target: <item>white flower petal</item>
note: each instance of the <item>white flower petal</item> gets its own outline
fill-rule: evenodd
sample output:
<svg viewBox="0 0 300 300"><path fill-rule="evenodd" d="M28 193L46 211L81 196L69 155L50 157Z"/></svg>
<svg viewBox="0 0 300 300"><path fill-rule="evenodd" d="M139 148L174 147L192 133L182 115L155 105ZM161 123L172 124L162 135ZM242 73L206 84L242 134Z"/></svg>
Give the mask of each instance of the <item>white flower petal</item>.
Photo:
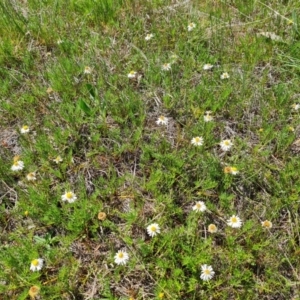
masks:
<svg viewBox="0 0 300 300"><path fill-rule="evenodd" d="M24 167L24 162L19 160L16 160L13 164L11 168L12 171L19 171L23 169Z"/></svg>
<svg viewBox="0 0 300 300"><path fill-rule="evenodd" d="M77 200L77 196L74 193L70 191L66 191L64 195L61 196L62 201L66 201L70 203L72 203L76 201Z"/></svg>
<svg viewBox="0 0 300 300"><path fill-rule="evenodd" d="M219 145L220 145L221 149L224 151L229 151L233 145L233 144L230 139L226 139L226 140L221 141Z"/></svg>
<svg viewBox="0 0 300 300"><path fill-rule="evenodd" d="M171 64L170 63L167 63L163 64L161 68L163 71L167 71L171 70Z"/></svg>
<svg viewBox="0 0 300 300"><path fill-rule="evenodd" d="M159 117L156 122L158 125L167 125L168 123L168 118L164 116L159 116Z"/></svg>
<svg viewBox="0 0 300 300"><path fill-rule="evenodd" d="M227 220L227 225L233 228L240 228L242 226L242 222L240 218L238 216L234 215Z"/></svg>
<svg viewBox="0 0 300 300"><path fill-rule="evenodd" d="M201 272L202 270L200 277L203 281L207 281L213 278L213 277L215 273L216 272L214 272L212 267L205 264L201 266Z"/></svg>
<svg viewBox="0 0 300 300"><path fill-rule="evenodd" d="M204 212L206 210L206 206L204 202L202 201L198 201L193 207L192 209L197 212Z"/></svg>
<svg viewBox="0 0 300 300"><path fill-rule="evenodd" d="M39 271L41 270L43 266L43 261L44 263L43 259L37 258L39 259L36 259L32 260L30 268L31 271Z"/></svg>
<svg viewBox="0 0 300 300"><path fill-rule="evenodd" d="M160 233L160 228L158 224L156 223L152 223L154 224L150 224L147 228L147 233L152 237L153 237L158 234Z"/></svg>
<svg viewBox="0 0 300 300"><path fill-rule="evenodd" d="M114 258L115 263L119 265L124 265L128 262L129 258L129 256L127 252L122 250L119 250L116 254Z"/></svg>
<svg viewBox="0 0 300 300"><path fill-rule="evenodd" d="M203 144L203 138L198 136L199 137L195 137L191 140L191 144L195 145L196 146L202 146Z"/></svg>

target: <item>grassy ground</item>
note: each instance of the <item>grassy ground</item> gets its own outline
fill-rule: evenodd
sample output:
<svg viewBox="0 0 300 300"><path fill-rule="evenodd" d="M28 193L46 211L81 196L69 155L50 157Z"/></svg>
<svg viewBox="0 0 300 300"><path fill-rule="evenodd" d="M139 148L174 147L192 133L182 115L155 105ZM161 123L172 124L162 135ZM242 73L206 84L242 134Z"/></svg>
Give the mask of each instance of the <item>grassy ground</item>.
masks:
<svg viewBox="0 0 300 300"><path fill-rule="evenodd" d="M0 289L1 299L29 299L28 291L33 285L41 289L33 299L299 299L300 275L299 163L300 141L299 109L300 49L299 0L254 1L140 0L6 1L0 2L0 104L1 179L0 184ZM114 256L123 248L130 257L126 265L116 265ZM211 266L215 273L211 280L204 281L199 277L204 264ZM34 272L30 270L31 261L38 258L44 259L42 270ZM241 218L242 226L234 229L227 224L233 214ZM162 231L150 238L146 227L156 222ZM73 204L61 199L66 191L72 191L78 198ZM229 138L234 146L228 151L223 151L219 142ZM198 200L206 204L207 209L201 213L192 209ZM203 138L203 145L195 146L190 141L197 136ZM10 168L21 161L25 167L17 172ZM159 116L167 117L168 124L156 124ZM209 224L215 224L219 231L211 234ZM206 111L211 111L212 121L205 122ZM161 70L165 63L170 63L170 70ZM208 63L214 66L209 71L202 68ZM127 78L130 71L136 71L134 78ZM29 132L21 133L24 125L29 126ZM189 23L195 23L195 29L188 31ZM239 173L233 174L228 167L235 167ZM150 40L145 40L146 34L154 34ZM226 71L230 78L220 79ZM63 161L54 161L59 155Z"/></svg>

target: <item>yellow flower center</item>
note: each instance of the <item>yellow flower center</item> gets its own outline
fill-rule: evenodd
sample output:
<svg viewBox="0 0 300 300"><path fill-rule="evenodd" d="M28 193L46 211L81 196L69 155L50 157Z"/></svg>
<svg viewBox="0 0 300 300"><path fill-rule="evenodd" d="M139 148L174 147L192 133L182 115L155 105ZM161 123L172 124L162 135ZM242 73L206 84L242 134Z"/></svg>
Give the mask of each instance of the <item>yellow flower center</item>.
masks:
<svg viewBox="0 0 300 300"><path fill-rule="evenodd" d="M164 122L165 118L164 116L160 116L159 118L162 122L163 120Z"/></svg>
<svg viewBox="0 0 300 300"><path fill-rule="evenodd" d="M267 220L263 222L262 226L267 228L271 228L272 225L270 221Z"/></svg>
<svg viewBox="0 0 300 300"><path fill-rule="evenodd" d="M224 169L224 173L226 173L226 174L231 172L232 170L232 168L230 167L225 167Z"/></svg>
<svg viewBox="0 0 300 300"><path fill-rule="evenodd" d="M150 229L152 232L156 232L157 229L156 226L152 226Z"/></svg>
<svg viewBox="0 0 300 300"><path fill-rule="evenodd" d="M102 221L106 219L106 213L102 212L99 212L98 215L98 219Z"/></svg>
<svg viewBox="0 0 300 300"><path fill-rule="evenodd" d="M121 260L124 256L124 255L122 252L118 254L118 256Z"/></svg>
<svg viewBox="0 0 300 300"><path fill-rule="evenodd" d="M198 137L196 137L195 140L196 143L198 143L202 140Z"/></svg>
<svg viewBox="0 0 300 300"><path fill-rule="evenodd" d="M204 272L205 275L210 275L211 272L209 271L211 270L205 269Z"/></svg>
<svg viewBox="0 0 300 300"><path fill-rule="evenodd" d="M26 125L21 128L24 130L28 130L30 128Z"/></svg>
<svg viewBox="0 0 300 300"><path fill-rule="evenodd" d="M15 156L13 160L14 162L18 162L20 158L20 156Z"/></svg>
<svg viewBox="0 0 300 300"><path fill-rule="evenodd" d="M66 194L66 198L71 199L73 197L73 193L71 192L67 192Z"/></svg>
<svg viewBox="0 0 300 300"><path fill-rule="evenodd" d="M58 163L59 162L63 159L59 156L58 156L53 160Z"/></svg>
<svg viewBox="0 0 300 300"><path fill-rule="evenodd" d="M213 232L216 231L216 226L213 224L209 225L209 229L208 227L209 231Z"/></svg>
<svg viewBox="0 0 300 300"><path fill-rule="evenodd" d="M33 298L39 294L40 290L41 289L37 286L32 286L29 290L28 294Z"/></svg>
<svg viewBox="0 0 300 300"><path fill-rule="evenodd" d="M16 161L12 164L15 166L19 166L19 161Z"/></svg>
<svg viewBox="0 0 300 300"><path fill-rule="evenodd" d="M38 259L34 259L31 263L33 264L31 265L38 266L39 264L39 263Z"/></svg>
<svg viewBox="0 0 300 300"><path fill-rule="evenodd" d="M225 140L224 143L224 145L229 146L230 145L230 141L229 140Z"/></svg>
<svg viewBox="0 0 300 300"><path fill-rule="evenodd" d="M238 221L236 217L232 217L231 220L232 223L237 223L237 221Z"/></svg>

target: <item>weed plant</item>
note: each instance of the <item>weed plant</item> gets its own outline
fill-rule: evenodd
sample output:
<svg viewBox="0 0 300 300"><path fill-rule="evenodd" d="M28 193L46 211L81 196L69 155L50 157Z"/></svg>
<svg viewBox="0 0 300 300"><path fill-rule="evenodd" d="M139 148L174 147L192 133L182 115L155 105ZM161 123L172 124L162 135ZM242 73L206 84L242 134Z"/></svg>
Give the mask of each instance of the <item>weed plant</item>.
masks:
<svg viewBox="0 0 300 300"><path fill-rule="evenodd" d="M28 1L3 0L0 4L0 114L0 176L0 289L1 299L213 299L299 299L300 276L299 177L300 127L299 123L300 101L299 81L300 62L299 1L241 1L106 0Z"/></svg>

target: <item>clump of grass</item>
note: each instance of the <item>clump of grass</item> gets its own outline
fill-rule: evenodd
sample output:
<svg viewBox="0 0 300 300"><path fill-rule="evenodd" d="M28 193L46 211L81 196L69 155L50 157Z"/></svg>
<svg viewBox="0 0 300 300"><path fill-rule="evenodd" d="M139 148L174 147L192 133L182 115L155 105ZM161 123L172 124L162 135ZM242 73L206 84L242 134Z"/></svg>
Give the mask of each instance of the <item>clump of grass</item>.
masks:
<svg viewBox="0 0 300 300"><path fill-rule="evenodd" d="M1 3L0 32L4 37L0 44L0 59L2 66L0 154L1 251L0 290L6 299L23 299L36 297L73 299L262 299L296 299L299 279L299 206L298 167L299 143L298 40L298 21L296 17L300 7L295 0L285 5L275 1L272 5L259 1L225 3L156 1L148 2L71 0L68 11L59 2ZM44 264L38 268L29 267L40 258Z"/></svg>

